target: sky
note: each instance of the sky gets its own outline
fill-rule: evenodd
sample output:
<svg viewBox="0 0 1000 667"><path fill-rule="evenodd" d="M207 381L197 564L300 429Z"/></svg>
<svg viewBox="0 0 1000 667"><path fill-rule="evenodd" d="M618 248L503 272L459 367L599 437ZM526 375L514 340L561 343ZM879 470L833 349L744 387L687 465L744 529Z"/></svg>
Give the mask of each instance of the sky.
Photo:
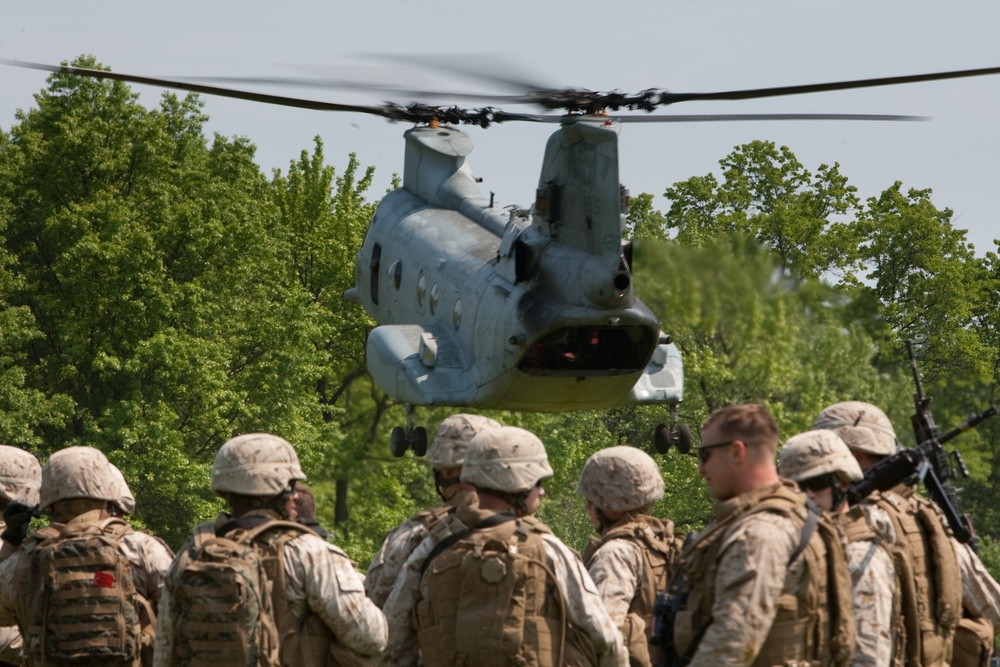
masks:
<svg viewBox="0 0 1000 667"><path fill-rule="evenodd" d="M152 76L300 77L318 71L368 80L406 76L405 82L458 90L481 90L482 85L426 71L360 67L356 57L367 53L411 57L444 54L461 62L499 54L531 80L551 86L634 92L649 88L701 92L811 83L1000 66L1000 4L994 0L937 1L919 0L707 0L529 1L434 3L411 0L367 0L349 3L324 0L272 2L217 0L160 2L40 0L4 3L0 32L0 58L56 64L88 53L116 71ZM1000 172L1000 76L742 102L681 103L661 113L876 113L930 116L928 122L886 123L832 121L636 124L623 126L620 139L621 179L633 194L652 192L661 211L670 205L661 193L674 182L720 170L718 162L737 146L759 139L787 146L809 170L836 162L863 199L876 196L899 179L905 188L932 188L935 206L954 210L953 225L966 230L979 255L993 249L1000 232L996 195ZM205 96L209 132L246 136L257 146L257 161L265 171L284 170L321 135L327 161L341 171L352 151L364 165L376 166L374 199L386 189L394 172L402 173L404 125L367 115L291 109ZM468 163L501 205L532 203L550 125L512 123L468 130L476 145ZM45 87L46 72L0 66L0 128L10 130L16 109L34 107L34 95ZM263 87L257 90L345 103L378 103L389 96L332 90ZM161 90L133 85L146 105L156 106Z"/></svg>

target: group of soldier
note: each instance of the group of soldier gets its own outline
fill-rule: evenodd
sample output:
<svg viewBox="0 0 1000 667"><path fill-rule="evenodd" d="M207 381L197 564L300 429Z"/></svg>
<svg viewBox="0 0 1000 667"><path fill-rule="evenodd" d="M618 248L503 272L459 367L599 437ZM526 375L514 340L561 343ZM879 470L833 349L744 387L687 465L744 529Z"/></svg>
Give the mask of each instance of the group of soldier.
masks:
<svg viewBox="0 0 1000 667"><path fill-rule="evenodd" d="M846 489L899 447L891 422L879 407L849 401L825 408L809 431L780 442L777 425L766 405L732 405L710 413L700 432L699 471L715 504L715 519L699 534L675 535L673 523L650 514L664 494L663 476L652 457L627 445L602 449L587 459L577 486L596 536L581 558L535 516L553 471L539 436L477 415L457 414L443 420L426 454L442 505L417 513L388 534L364 576L324 534L311 512L295 508L308 489L294 447L270 434L245 434L223 444L214 461L210 486L230 507L213 522L199 525L174 558L166 544L126 523L136 504L120 472L95 448L73 447L54 453L43 466L21 449L0 446L0 504L6 506L0 576L0 662L31 665L86 664L87 652L113 654L132 666L205 665L576 666L724 665L845 667L849 665L945 667L987 664L1000 623L1000 589L969 545L954 540L939 509L908 482L848 505ZM66 556L53 547L64 536L96 535L119 555L129 575L98 569L81 578L76 592L53 602L41 579L55 557L78 568L96 557L77 549ZM241 557L240 544L252 550L268 583L251 604L235 596L228 607L206 578L206 561ZM125 622L139 629L134 642L124 642L105 601L95 607L86 587L109 589L132 600ZM52 523L30 534L24 512L37 505ZM46 632L61 624L77 633L72 640L48 640ZM242 626L212 635L239 611Z"/></svg>

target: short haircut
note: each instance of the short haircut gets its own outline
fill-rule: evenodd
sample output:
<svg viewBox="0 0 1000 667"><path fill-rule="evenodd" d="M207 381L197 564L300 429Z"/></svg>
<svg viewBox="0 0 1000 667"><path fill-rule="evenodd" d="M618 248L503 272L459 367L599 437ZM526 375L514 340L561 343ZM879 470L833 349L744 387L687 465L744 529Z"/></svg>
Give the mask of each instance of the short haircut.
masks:
<svg viewBox="0 0 1000 667"><path fill-rule="evenodd" d="M306 484L302 482L297 482L294 491L293 500L298 518L305 519L316 519L316 503L315 496L311 488Z"/></svg>
<svg viewBox="0 0 1000 667"><path fill-rule="evenodd" d="M722 438L729 440L740 440L748 445L768 447L772 453L776 452L778 443L778 429L777 424L769 408L764 404L741 404L722 407L712 412L705 421L703 425L703 430L711 426L718 429Z"/></svg>

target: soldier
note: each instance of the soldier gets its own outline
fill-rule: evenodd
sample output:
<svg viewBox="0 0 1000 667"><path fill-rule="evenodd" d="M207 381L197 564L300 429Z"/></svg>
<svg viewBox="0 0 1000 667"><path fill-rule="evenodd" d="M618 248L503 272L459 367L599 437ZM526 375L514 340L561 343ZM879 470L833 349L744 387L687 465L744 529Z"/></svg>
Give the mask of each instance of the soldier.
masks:
<svg viewBox="0 0 1000 667"><path fill-rule="evenodd" d="M280 658L282 664L302 666L357 663L360 656L376 655L385 645L387 630L384 616L364 594L362 579L345 553L305 527L287 520L289 503L296 481L305 479L293 446L278 436L260 433L239 436L226 442L216 456L211 475L211 490L229 503L230 513L221 513L215 522L196 526L194 536L181 548L168 576L158 619L155 660L157 667L185 664L234 663ZM271 587L271 596L239 598L236 605L246 616L226 614L224 619L214 616L215 598L230 600L233 569L250 572L236 589L254 588L257 594ZM200 575L191 565L209 567L211 574ZM199 629L217 621L221 622L207 635ZM211 568L212 560L228 567Z"/></svg>
<svg viewBox="0 0 1000 667"><path fill-rule="evenodd" d="M701 667L725 665L761 666L803 664L846 665L854 646L854 622L851 614L850 581L841 536L830 533L835 526L807 509L806 498L792 483L780 480L775 465L779 430L769 410L765 405L735 405L713 411L703 424L699 471L716 503L716 521L683 549L681 556L683 579L679 584L687 597L673 624L674 648L681 661Z"/></svg>
<svg viewBox="0 0 1000 667"><path fill-rule="evenodd" d="M656 595L667 587L671 578L675 558L680 548L680 539L673 535L673 522L659 520L649 515L653 503L663 497L664 485L659 468L649 455L635 447L619 446L601 450L592 455L585 464L576 491L585 497L589 520L601 536L593 540L583 558L611 618L621 630L631 667L658 665L658 647L650 645L647 630L652 624Z"/></svg>
<svg viewBox="0 0 1000 667"><path fill-rule="evenodd" d="M417 665L418 655L413 643L414 633L422 663L428 667L441 667L460 664L488 667L521 664L545 667L556 665L628 665L621 637L579 558L533 516L544 494L541 481L553 474L542 442L534 434L514 426L482 430L468 445L460 481L473 485L479 497L479 507L459 506L455 512L462 524L447 526L455 532L433 531L416 549L406 563L385 607L392 630L384 664Z"/></svg>
<svg viewBox="0 0 1000 667"><path fill-rule="evenodd" d="M892 664L894 652L901 656L902 647L894 642L903 636L899 621L899 597L893 553L895 538L889 518L883 510L869 504L849 508L845 491L849 485L862 479L863 475L859 465L844 442L830 430L813 430L789 438L781 448L779 472L782 476L795 481L821 510L834 513L844 527L848 542L847 550L852 581L857 643L850 664L854 667L870 666L887 667Z"/></svg>
<svg viewBox="0 0 1000 667"><path fill-rule="evenodd" d="M0 549L0 561L4 560L12 554L28 535L30 520L39 502L39 490L41 482L41 467L35 456L21 449L5 445L0 445L0 509L5 517L9 515L13 518L10 526L4 521L0 519L0 541L3 545ZM16 626L0 627L0 665L22 664L22 638Z"/></svg>
<svg viewBox="0 0 1000 667"><path fill-rule="evenodd" d="M426 538L432 526L446 519L459 505L475 505L476 498L471 486L461 482L460 475L468 446L473 437L484 429L500 427L499 423L486 417L472 414L455 414L443 420L426 454L426 459L432 467L436 489L443 502L440 506L419 512L395 528L386 536L368 568L365 580L365 588L369 596L380 608L384 607L401 568L417 546Z"/></svg>
<svg viewBox="0 0 1000 667"><path fill-rule="evenodd" d="M901 587L903 620L906 627L906 665L932 666L978 664L992 646L992 639L983 635L1000 628L1000 586L987 573L976 555L965 545L959 543L951 536L940 510L934 503L918 495L914 484L903 483L890 491L872 493L865 502L882 508L891 519L905 563L903 568L913 573L911 585ZM833 430L846 443L864 472L894 452L900 447L891 422L881 409L869 403L849 401L828 406L815 420L814 427Z"/></svg>
<svg viewBox="0 0 1000 667"><path fill-rule="evenodd" d="M0 565L0 626L16 622L26 643L26 663L36 665L61 664L86 657L110 665L140 665L142 647L152 645L152 610L159 601L164 573L170 561L170 554L158 541L136 532L126 523L109 515L108 504L117 501L119 488L105 454L92 447L70 447L52 454L41 471L40 509L51 516L51 524L29 536L19 550Z"/></svg>

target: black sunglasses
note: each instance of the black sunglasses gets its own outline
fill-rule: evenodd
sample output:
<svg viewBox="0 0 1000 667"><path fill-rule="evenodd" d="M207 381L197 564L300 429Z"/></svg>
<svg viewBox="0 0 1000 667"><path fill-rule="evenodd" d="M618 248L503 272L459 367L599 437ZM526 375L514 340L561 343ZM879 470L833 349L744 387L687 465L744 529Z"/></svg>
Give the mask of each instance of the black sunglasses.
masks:
<svg viewBox="0 0 1000 667"><path fill-rule="evenodd" d="M723 447L733 444L736 440L735 439L730 441L708 445L703 445L697 448L696 454L701 464L705 464L710 458L712 449Z"/></svg>

